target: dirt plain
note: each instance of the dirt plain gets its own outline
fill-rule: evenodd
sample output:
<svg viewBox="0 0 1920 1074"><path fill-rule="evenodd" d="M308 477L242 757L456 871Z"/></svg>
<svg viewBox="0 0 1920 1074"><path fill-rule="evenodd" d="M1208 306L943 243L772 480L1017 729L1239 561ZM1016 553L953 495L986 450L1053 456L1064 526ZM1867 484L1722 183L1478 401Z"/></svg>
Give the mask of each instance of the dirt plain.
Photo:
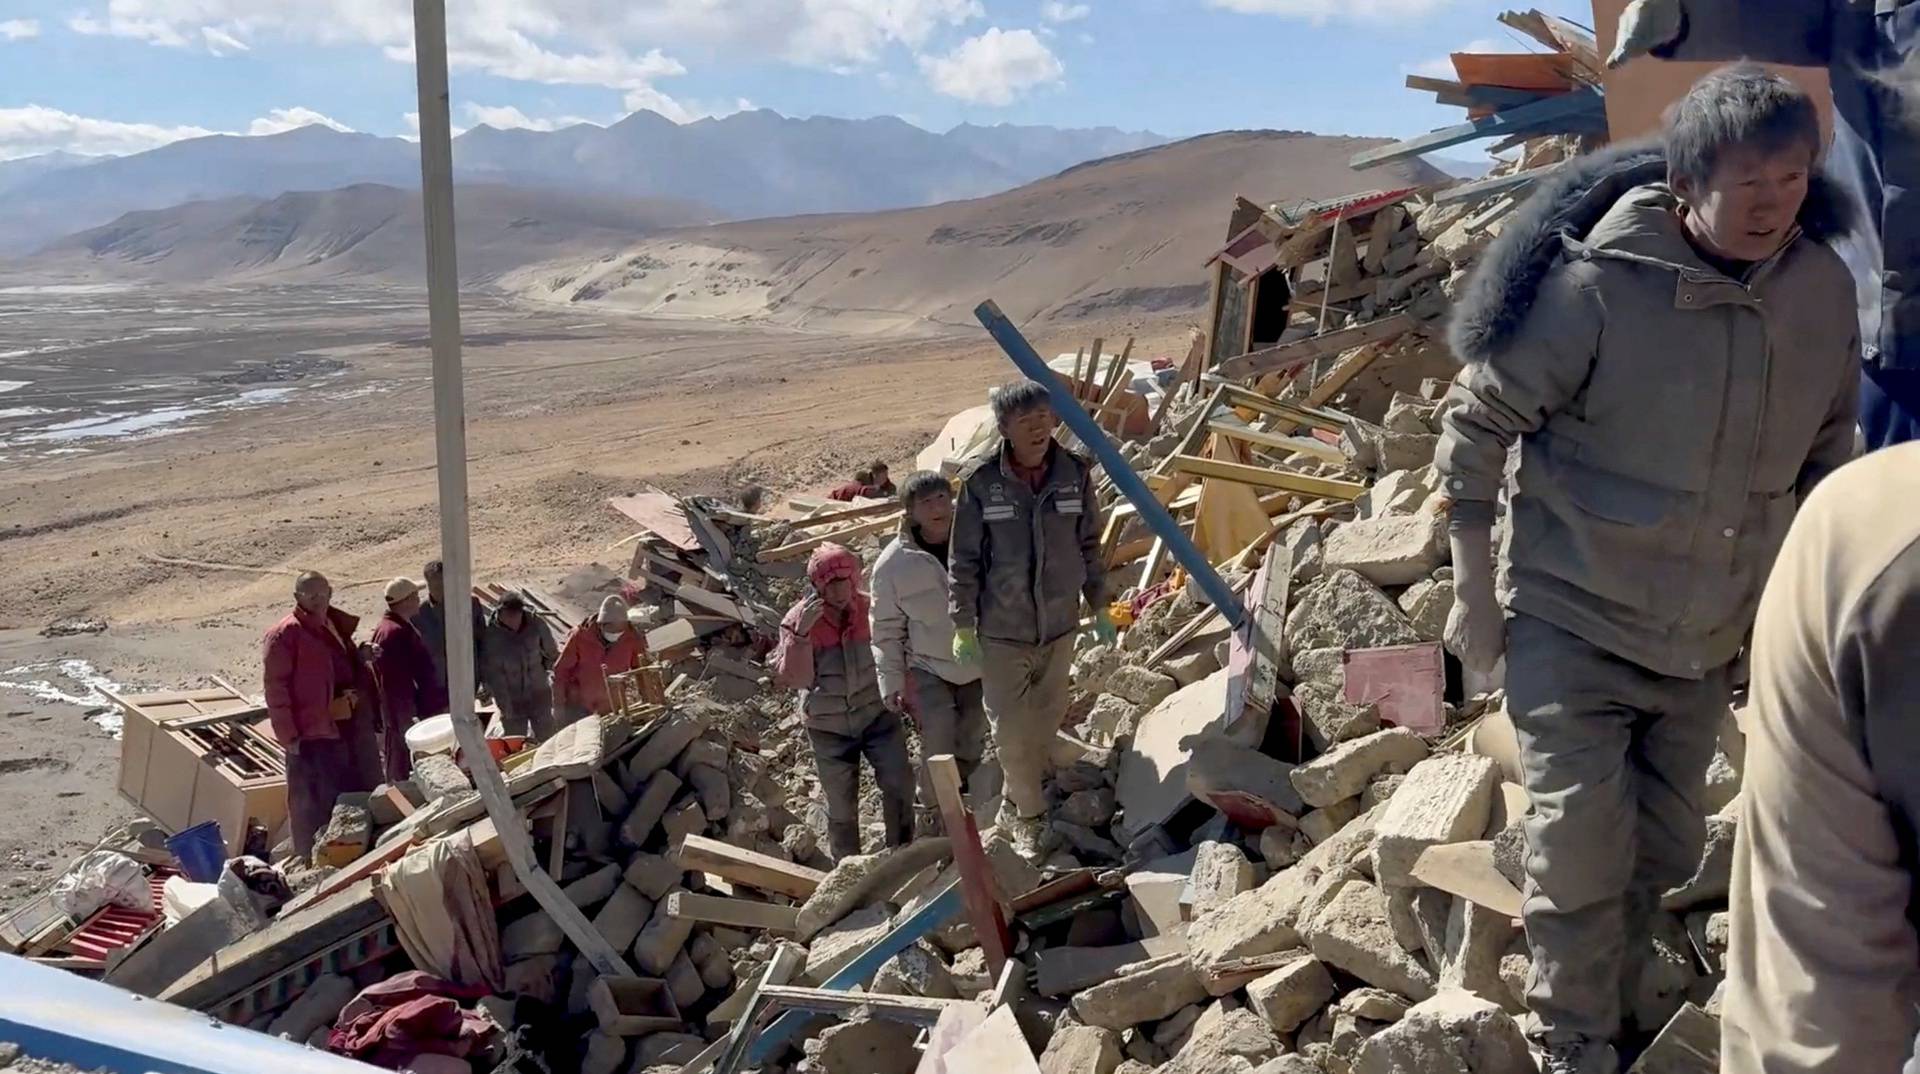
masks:
<svg viewBox="0 0 1920 1074"><path fill-rule="evenodd" d="M213 675L258 692L257 638L287 607L293 573L310 567L330 574L339 605L356 614L375 615L379 580L417 570L439 547L432 404L423 294L404 290L310 286L272 290L132 290L103 299L43 294L0 304L0 385L0 413L38 409L0 424L0 809L0 909L26 897L132 810L115 793L119 741L88 712L104 708L95 677L131 689L205 685ZM887 458L900 473L954 411L976 404L1013 369L982 331L913 337L849 337L719 322L646 320L607 312L525 307L480 295L464 301L470 502L476 577L511 581L596 561L632 529L604 500L646 486L726 495L754 482L780 494L823 490L863 459ZM1136 358L1185 352L1185 318L1115 318L1032 330L1043 355L1137 332ZM104 619L103 633L43 637L50 623ZM158 338L147 330L176 309L195 310ZM266 382L284 390L223 406ZM160 558L227 564L233 569L186 567ZM155 411L174 418L143 425Z"/></svg>

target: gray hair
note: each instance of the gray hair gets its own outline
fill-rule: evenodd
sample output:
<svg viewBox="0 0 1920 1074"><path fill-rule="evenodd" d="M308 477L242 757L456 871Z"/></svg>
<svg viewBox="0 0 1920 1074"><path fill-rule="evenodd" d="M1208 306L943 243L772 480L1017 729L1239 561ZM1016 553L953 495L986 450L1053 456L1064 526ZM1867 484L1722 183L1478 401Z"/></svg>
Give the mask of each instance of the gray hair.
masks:
<svg viewBox="0 0 1920 1074"><path fill-rule="evenodd" d="M1665 128L1665 142L1670 178L1706 184L1725 150L1746 145L1771 155L1802 144L1817 158L1822 146L1818 114L1812 99L1795 84L1754 64L1745 62L1721 68L1701 78L1671 110Z"/></svg>
<svg viewBox="0 0 1920 1074"><path fill-rule="evenodd" d="M901 506L910 511L914 504L920 500L936 494L952 495L952 486L947 478L938 473L922 470L910 474L900 486L899 499Z"/></svg>
<svg viewBox="0 0 1920 1074"><path fill-rule="evenodd" d="M1029 412L1051 405L1051 398L1045 386L1031 379L1007 384L995 389L991 394L989 402L997 427L1004 430L1010 421Z"/></svg>

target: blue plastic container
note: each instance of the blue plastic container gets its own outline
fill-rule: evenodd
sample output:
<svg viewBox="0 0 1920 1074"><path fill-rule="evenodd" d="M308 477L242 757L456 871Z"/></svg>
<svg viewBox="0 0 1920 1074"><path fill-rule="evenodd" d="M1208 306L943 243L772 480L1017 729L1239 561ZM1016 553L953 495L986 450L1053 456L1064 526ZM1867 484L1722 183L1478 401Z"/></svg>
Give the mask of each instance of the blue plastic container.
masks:
<svg viewBox="0 0 1920 1074"><path fill-rule="evenodd" d="M191 881L203 883L217 883L226 859L225 843L218 821L210 820L193 826L166 840L167 846L181 866L183 872Z"/></svg>

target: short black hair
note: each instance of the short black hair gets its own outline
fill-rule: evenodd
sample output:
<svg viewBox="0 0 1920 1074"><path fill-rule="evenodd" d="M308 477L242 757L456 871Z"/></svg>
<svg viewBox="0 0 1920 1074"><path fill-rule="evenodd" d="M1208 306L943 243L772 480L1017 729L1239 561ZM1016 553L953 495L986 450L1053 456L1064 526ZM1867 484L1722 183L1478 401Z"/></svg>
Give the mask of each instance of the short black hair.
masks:
<svg viewBox="0 0 1920 1074"><path fill-rule="evenodd" d="M947 478L937 473L923 470L914 472L903 481L899 488L899 500L902 507L910 511L914 504L920 500L936 493L952 495L952 486Z"/></svg>
<svg viewBox="0 0 1920 1074"><path fill-rule="evenodd" d="M427 578L443 576L444 569L442 560L438 559L432 559L427 562L423 569L423 573Z"/></svg>
<svg viewBox="0 0 1920 1074"><path fill-rule="evenodd" d="M875 461L869 465L869 471L876 476L880 473L890 472L888 464L883 461Z"/></svg>
<svg viewBox="0 0 1920 1074"><path fill-rule="evenodd" d="M526 608L525 599L519 591L509 590L499 600L497 606L498 610L515 610L524 612Z"/></svg>
<svg viewBox="0 0 1920 1074"><path fill-rule="evenodd" d="M1033 380L1024 380L1003 385L992 392L989 402L997 427L1004 430L1008 422L1024 414L1043 407L1051 407L1051 398L1045 386Z"/></svg>
<svg viewBox="0 0 1920 1074"><path fill-rule="evenodd" d="M1821 130L1817 110L1810 96L1791 82L1753 63L1743 62L1720 68L1701 78L1670 111L1665 127L1665 142L1670 178L1701 184L1708 182L1724 151L1735 146L1748 146L1773 155L1802 143L1816 159L1821 151Z"/></svg>

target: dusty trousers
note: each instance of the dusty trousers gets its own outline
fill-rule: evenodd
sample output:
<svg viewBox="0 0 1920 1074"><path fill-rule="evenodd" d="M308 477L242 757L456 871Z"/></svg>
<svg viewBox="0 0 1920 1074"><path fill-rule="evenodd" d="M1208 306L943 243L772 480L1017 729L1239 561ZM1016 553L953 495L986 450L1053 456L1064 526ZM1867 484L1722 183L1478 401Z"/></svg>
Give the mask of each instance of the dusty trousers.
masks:
<svg viewBox="0 0 1920 1074"><path fill-rule="evenodd" d="M1700 681L1664 676L1621 658L1538 618L1513 614L1507 624L1507 705L1518 735L1524 778L1533 806L1524 823L1528 847L1522 912L1533 967L1527 985L1527 1004L1539 1020L1539 1037L1548 1044L1579 1038L1610 1040L1620 1032L1625 998L1632 996L1652 947L1651 920L1661 894L1690 880L1698 866L1706 835L1703 805L1704 780L1730 700L1728 668L1713 669Z"/></svg>
<svg viewBox="0 0 1920 1074"><path fill-rule="evenodd" d="M1048 773L1053 743L1067 708L1075 635L1069 634L1048 644L1030 645L980 638L984 703L1004 776L1003 795L1024 819L1042 816L1048 810L1043 783Z"/></svg>
<svg viewBox="0 0 1920 1074"><path fill-rule="evenodd" d="M960 778L963 794L973 789L970 785L984 755L987 732L987 724L981 681L956 685L929 671L914 669L907 674L914 707L913 713L920 735L923 759L941 755L953 755ZM929 770L923 766L920 771L920 807L932 822L931 830L941 831L937 798L928 777Z"/></svg>
<svg viewBox="0 0 1920 1074"><path fill-rule="evenodd" d="M886 847L902 846L913 839L912 803L915 778L900 717L875 707L875 715L850 734L810 726L807 730L827 808L830 851L835 860L860 853L859 796L859 762L863 755L872 768L880 792Z"/></svg>
<svg viewBox="0 0 1920 1074"><path fill-rule="evenodd" d="M286 775L290 835L297 859L310 864L316 834L327 826L340 794L371 791L377 782L380 761L371 738L360 729L367 717L357 716L340 724L341 737L332 739L304 739L286 753Z"/></svg>

